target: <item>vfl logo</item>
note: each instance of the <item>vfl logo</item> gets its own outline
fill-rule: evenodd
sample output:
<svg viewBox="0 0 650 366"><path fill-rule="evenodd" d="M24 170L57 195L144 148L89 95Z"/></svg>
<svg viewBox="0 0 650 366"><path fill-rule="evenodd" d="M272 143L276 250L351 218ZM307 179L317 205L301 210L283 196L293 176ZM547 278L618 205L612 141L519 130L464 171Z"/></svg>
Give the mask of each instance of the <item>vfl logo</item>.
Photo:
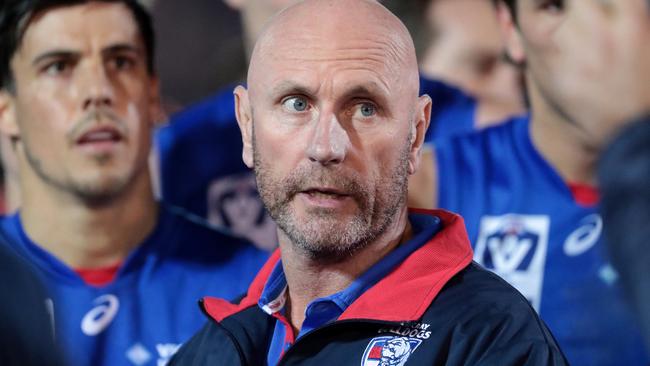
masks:
<svg viewBox="0 0 650 366"><path fill-rule="evenodd" d="M524 231L521 227L514 226L493 234L487 237L487 250L484 257L484 265L489 268L494 268L499 271L510 272L517 270L523 270L529 267L531 260L539 241L539 237L537 234Z"/></svg>
<svg viewBox="0 0 650 366"><path fill-rule="evenodd" d="M89 336L95 336L103 331L111 322L119 310L119 299L114 295L109 294L98 297L94 301L95 307L86 314L82 320L81 327L83 333Z"/></svg>
<svg viewBox="0 0 650 366"><path fill-rule="evenodd" d="M541 215L525 215L509 214L501 216L485 216L481 218L479 236L476 243L474 260L495 272L516 288L530 301L534 308L538 311L541 301L541 295L550 226L550 217Z"/></svg>
<svg viewBox="0 0 650 366"><path fill-rule="evenodd" d="M583 254L594 246L600 238L602 232L603 226L602 218L597 214L593 214L584 218L581 222L581 226L569 235L565 241L564 246L564 251L567 256L577 256Z"/></svg>
<svg viewBox="0 0 650 366"><path fill-rule="evenodd" d="M411 355L418 347L422 342L421 340L412 338L387 336L373 338L368 345L363 355L361 366L403 366Z"/></svg>

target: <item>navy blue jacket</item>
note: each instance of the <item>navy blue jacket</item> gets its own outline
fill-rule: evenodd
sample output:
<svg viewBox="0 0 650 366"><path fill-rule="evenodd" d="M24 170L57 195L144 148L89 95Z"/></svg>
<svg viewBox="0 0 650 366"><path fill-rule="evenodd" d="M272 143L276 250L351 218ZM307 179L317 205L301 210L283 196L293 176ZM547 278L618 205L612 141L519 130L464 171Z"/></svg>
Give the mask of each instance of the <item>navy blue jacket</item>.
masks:
<svg viewBox="0 0 650 366"><path fill-rule="evenodd" d="M402 365L408 360L408 365L566 365L566 361L553 337L523 296L502 280L471 261L472 253L460 216L436 210L434 214L442 219L444 228L388 275L358 298L337 320L303 335L282 356L279 365ZM238 305L216 298L205 298L200 305L211 320L172 358L171 365L264 365L276 319L261 310L257 303L267 278L280 256L276 251L252 284L246 297Z"/></svg>

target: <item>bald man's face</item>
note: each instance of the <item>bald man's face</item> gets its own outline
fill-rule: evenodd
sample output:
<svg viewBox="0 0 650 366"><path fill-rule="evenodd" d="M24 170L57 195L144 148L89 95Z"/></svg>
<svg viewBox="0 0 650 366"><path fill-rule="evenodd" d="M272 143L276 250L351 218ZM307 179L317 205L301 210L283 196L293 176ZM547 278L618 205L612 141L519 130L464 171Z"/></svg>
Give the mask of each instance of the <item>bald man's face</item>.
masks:
<svg viewBox="0 0 650 366"><path fill-rule="evenodd" d="M249 91L237 89L238 115L244 138L244 161L255 169L261 196L274 219L291 241L306 253L317 258L347 256L380 235L405 205L407 178L417 167L419 150L428 120L429 98L417 99L417 66L409 58L409 46L383 25L342 22L332 11L321 16L332 18L309 25L293 18L269 31L254 53L249 74Z"/></svg>

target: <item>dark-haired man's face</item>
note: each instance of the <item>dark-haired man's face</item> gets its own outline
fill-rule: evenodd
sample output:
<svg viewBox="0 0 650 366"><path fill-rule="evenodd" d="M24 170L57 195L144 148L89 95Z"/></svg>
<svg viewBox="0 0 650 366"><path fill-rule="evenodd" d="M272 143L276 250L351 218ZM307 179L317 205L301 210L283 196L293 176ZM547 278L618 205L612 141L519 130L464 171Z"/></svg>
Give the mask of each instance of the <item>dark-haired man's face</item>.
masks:
<svg viewBox="0 0 650 366"><path fill-rule="evenodd" d="M136 23L129 9L122 3L93 2L80 5L54 8L36 16L27 27L22 43L10 62L16 86L14 94L3 93L2 99L8 107L0 114L5 131L19 138L18 151L19 158L38 180L74 195L90 198L104 198L118 193L138 176L145 175L150 144L150 125L157 107L157 81L147 73L145 49Z"/></svg>

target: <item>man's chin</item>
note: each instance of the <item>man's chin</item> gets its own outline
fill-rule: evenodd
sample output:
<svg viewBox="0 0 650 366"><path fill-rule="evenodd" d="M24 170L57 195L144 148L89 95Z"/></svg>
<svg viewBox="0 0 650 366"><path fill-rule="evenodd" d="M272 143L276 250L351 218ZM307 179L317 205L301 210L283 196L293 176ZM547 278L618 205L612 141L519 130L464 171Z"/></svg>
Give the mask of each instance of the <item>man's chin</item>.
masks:
<svg viewBox="0 0 650 366"><path fill-rule="evenodd" d="M73 187L73 193L81 199L91 204L98 205L109 203L119 197L126 187L126 179L120 178L103 178L98 180L81 182L77 184Z"/></svg>
<svg viewBox="0 0 650 366"><path fill-rule="evenodd" d="M294 247L301 252L308 258L321 261L336 262L346 259L363 247L373 239L370 231L359 217L336 217L329 215L322 216L318 215L307 215L307 216L289 221L283 220L277 221L278 225L291 241Z"/></svg>

